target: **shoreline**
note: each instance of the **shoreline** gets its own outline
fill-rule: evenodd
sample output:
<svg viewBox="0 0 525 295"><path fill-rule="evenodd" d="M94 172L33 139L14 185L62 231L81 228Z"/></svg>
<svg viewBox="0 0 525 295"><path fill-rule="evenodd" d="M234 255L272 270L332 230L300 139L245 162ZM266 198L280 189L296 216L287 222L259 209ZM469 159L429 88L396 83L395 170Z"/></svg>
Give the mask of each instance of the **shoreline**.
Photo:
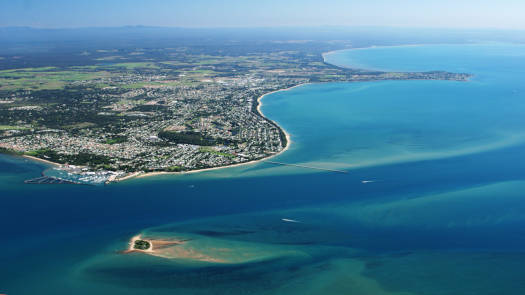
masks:
<svg viewBox="0 0 525 295"><path fill-rule="evenodd" d="M373 45L362 47L349 48L332 50L321 54L325 63L332 64L330 63L325 61L325 56L333 54L341 51L360 50L372 49L377 48L408 47L415 47L433 45L452 45L454 44L440 43L429 43L427 44L423 43L419 43L417 44L412 44L390 45Z"/></svg>
<svg viewBox="0 0 525 295"><path fill-rule="evenodd" d="M124 177L118 179L114 179L108 182L109 183L115 182L119 182L123 181L137 177L139 177L142 172L140 171L136 171L138 172L134 172Z"/></svg>
<svg viewBox="0 0 525 295"><path fill-rule="evenodd" d="M142 237L142 233L132 237L128 243L128 249L117 252L123 254L140 253L167 259L187 259L195 261L200 261L214 263L228 263L225 260L207 255L202 252L199 252L199 248L190 248L189 250L179 247L173 248L176 246L180 246L185 244L192 239L177 240L173 239L161 239ZM135 249L135 242L141 240L149 243L150 247L146 249ZM173 250L178 248L182 251Z"/></svg>
<svg viewBox="0 0 525 295"><path fill-rule="evenodd" d="M123 179L117 180L117 182L127 179L132 178L143 178L155 176L166 175L180 175L197 173L216 170L236 167L255 164L262 162L277 156L283 153L288 150L292 142L290 134L282 127L274 121L265 116L261 109L262 105L262 100L265 96L282 91L286 91L313 83L303 83L301 84L286 88L269 92L262 95L256 100L257 105L256 109L260 116L269 121L273 124L284 133L286 140L286 144L284 148L280 151L272 155L260 159L223 166L212 167L187 171L179 172L171 172L163 171L142 173L138 172L138 174L128 178L124 177Z"/></svg>
<svg viewBox="0 0 525 295"><path fill-rule="evenodd" d="M262 100L264 98L268 95L283 91L288 91L306 85L315 84L332 83L330 82L306 82L286 88L285 88L272 91L259 96L255 102L257 105L255 109L260 116L272 124L282 132L286 140L286 144L282 150L276 153L263 158L249 161L222 166L204 168L186 171L174 172L163 171L151 172L136 171L124 177L112 180L107 183L119 182L135 178L143 178L164 175L180 175L197 173L215 170L237 167L245 165L251 165L271 159L283 153L289 149L292 142L290 134L281 126L275 121L265 116L261 109L263 105ZM378 46L374 45L363 47L350 48L334 50L322 53L321 54L324 63L330 65L340 68L347 69L366 70L359 68L355 68L337 65L326 61L326 56L342 51L361 50L373 48L396 47L413 47L429 45L439 45L437 44L406 44L404 45L390 45ZM61 164L31 156L22 155L22 157L51 165L55 167L60 167ZM345 83L353 81L338 81ZM362 81L354 81L357 82L364 82Z"/></svg>
<svg viewBox="0 0 525 295"><path fill-rule="evenodd" d="M153 253L153 244L151 240L147 240L143 239L141 234L139 234L134 236L130 239L128 249L122 252L125 253L125 254L134 252ZM134 248L135 242L138 240L143 240L151 244L149 248L144 250L140 249L136 249Z"/></svg>
<svg viewBox="0 0 525 295"><path fill-rule="evenodd" d="M275 157L287 151L292 143L290 134L287 131L274 121L265 116L261 109L262 105L262 100L265 96L282 91L286 91L305 85L313 83L304 83L290 87L269 92L262 95L256 100L257 105L256 109L261 117L275 125L280 131L284 133L286 140L286 144L282 150L276 153L263 158L246 162L237 163L229 165L205 168L186 171L178 172L169 172L165 171L151 172L146 172L140 171L134 172L124 177L112 180L108 183L116 183L135 178L143 178L164 175L180 175L197 173L228 168L255 164ZM25 155L21 155L21 157L31 160L47 164L56 167L60 167L62 164L31 156Z"/></svg>
<svg viewBox="0 0 525 295"><path fill-rule="evenodd" d="M339 65L334 64L326 61L326 57L333 54L344 51L365 50L369 49L384 48L398 48L411 47L434 46L455 45L459 44L449 43L417 43L415 44L411 44L389 45L372 45L363 47L359 47L342 49L332 50L327 52L321 53L322 58L324 63L335 66L341 68L355 70L365 70L363 71L372 70L380 71L386 73L390 72L394 72L411 73L411 71L394 71L382 69L376 69L356 67ZM466 43L460 45L478 45L485 44L482 42L480 43L474 42L472 43Z"/></svg>
<svg viewBox="0 0 525 295"><path fill-rule="evenodd" d="M63 165L58 163L52 162L48 160L43 159L32 156L26 155L21 155L22 158L24 158L35 161L43 163L54 166L55 167L59 167Z"/></svg>
<svg viewBox="0 0 525 295"><path fill-rule="evenodd" d="M313 82L306 82L290 87L272 91L259 96L256 101L257 105L256 110L261 117L275 125L278 129L284 133L286 140L286 145L282 150L275 154L256 160L223 166L213 167L193 170L180 172L166 172L162 171L154 172L140 173L135 177L141 178L164 175L179 175L196 173L215 170L254 164L270 159L279 155L288 150L291 144L291 138L289 133L275 121L265 116L261 109L263 105L262 99L269 95L279 92L292 90L292 89L307 85L315 84L332 83L330 82L321 82L317 83ZM357 50L361 50L373 48L394 47L413 47L429 45L438 45L436 44L406 44L402 45L390 45L378 46L374 45L363 47L341 49L320 53L324 63L337 67L347 69L354 69L349 67L340 66L326 61L326 56L342 51ZM126 176L123 180L128 179ZM355 81L359 83L363 81ZM365 70L364 68L359 70ZM130 177L133 178L136 176Z"/></svg>

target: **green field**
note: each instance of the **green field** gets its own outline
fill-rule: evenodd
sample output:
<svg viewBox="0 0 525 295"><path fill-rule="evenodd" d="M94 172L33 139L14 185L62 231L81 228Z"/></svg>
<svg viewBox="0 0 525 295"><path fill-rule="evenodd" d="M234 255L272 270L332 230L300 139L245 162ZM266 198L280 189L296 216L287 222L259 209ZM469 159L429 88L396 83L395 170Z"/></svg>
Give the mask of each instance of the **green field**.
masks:
<svg viewBox="0 0 525 295"><path fill-rule="evenodd" d="M160 68L158 64L157 63L145 62L137 62L135 63L119 63L110 65L104 67L119 68L125 68L128 70L133 70L141 68L155 69L159 69Z"/></svg>
<svg viewBox="0 0 525 295"><path fill-rule="evenodd" d="M103 71L87 71L59 70L53 67L46 67L44 68L25 68L21 69L0 71L0 90L15 90L20 89L41 90L60 89L69 83L77 81L90 80L107 77L111 75L109 72Z"/></svg>
<svg viewBox="0 0 525 295"><path fill-rule="evenodd" d="M0 126L0 131L11 130L25 130L29 129L28 127L20 126L1 125Z"/></svg>
<svg viewBox="0 0 525 295"><path fill-rule="evenodd" d="M209 147L201 147L200 146L199 151L203 153L207 153L212 154L229 158L235 158L235 155L227 153L224 153L216 151Z"/></svg>

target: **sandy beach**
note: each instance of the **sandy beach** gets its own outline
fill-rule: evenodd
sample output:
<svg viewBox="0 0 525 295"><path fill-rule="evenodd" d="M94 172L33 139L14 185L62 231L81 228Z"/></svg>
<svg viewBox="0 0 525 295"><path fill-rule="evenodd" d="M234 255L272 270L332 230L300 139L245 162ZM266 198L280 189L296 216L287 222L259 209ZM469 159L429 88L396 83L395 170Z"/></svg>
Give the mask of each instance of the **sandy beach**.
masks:
<svg viewBox="0 0 525 295"><path fill-rule="evenodd" d="M166 172L162 171L156 172L142 173L136 176L138 178L142 178L163 175L177 175L197 173L215 170L235 167L255 164L264 161L268 160L279 155L288 150L291 144L291 136L285 129L280 126L274 121L270 119L265 116L261 109L262 105L262 99L266 96L275 93L283 91L287 91L301 86L307 85L312 83L304 83L298 85L283 89L270 92L265 94L261 96L257 99L257 111L260 115L273 123L282 130L285 135L286 139L286 146L279 152L264 158L250 161L246 162L223 166L213 167L188 171L178 172ZM127 177L118 180L118 182L128 178Z"/></svg>
<svg viewBox="0 0 525 295"><path fill-rule="evenodd" d="M415 47L424 46L426 45L422 43L420 44L416 44L394 45L382 45L380 46L374 45L362 47L350 48L334 50L327 52L325 52L321 54L324 62L328 64L330 64L339 67L351 69L360 69L359 67L343 66L339 65L335 65L331 63L326 61L326 57L335 53L347 51L362 50L364 50L376 48L396 48L411 47Z"/></svg>
<svg viewBox="0 0 525 295"><path fill-rule="evenodd" d="M36 161L48 164L56 167L60 167L62 165L60 164L43 159L27 155L22 155L23 158L25 158Z"/></svg>
<svg viewBox="0 0 525 295"><path fill-rule="evenodd" d="M135 172L126 176L121 178L117 178L109 182L119 182L123 181L137 177L140 177L141 173L142 174L144 173L140 171L139 172Z"/></svg>
<svg viewBox="0 0 525 295"><path fill-rule="evenodd" d="M144 237L144 239L140 233L139 235L133 236L129 242L128 249L122 252L124 254L136 252L141 252L153 255L159 255L158 251L167 247L184 244L186 242L183 240L172 240L156 239ZM144 250L140 249L136 249L134 246L136 241L140 240L145 241L151 244L149 248Z"/></svg>
<svg viewBox="0 0 525 295"><path fill-rule="evenodd" d="M207 255L199 251L199 249L178 247L188 242L185 240L172 240L158 239L143 237L140 234L132 237L129 243L128 247L129 248L119 253L125 254L136 253L142 253L158 257L170 259L181 259L217 263L227 263L222 259ZM148 242L151 245L150 248L143 250L134 248L135 242L141 240Z"/></svg>
<svg viewBox="0 0 525 295"><path fill-rule="evenodd" d="M239 163L223 166L213 167L201 169L197 169L188 171L176 172L167 172L163 171L143 173L136 176L136 178L142 178L163 175L177 175L190 174L216 170L235 167L254 164L264 161L268 160L282 153L288 149L290 140L289 135L285 133L286 135L288 144L282 151L261 159L245 162Z"/></svg>
<svg viewBox="0 0 525 295"><path fill-rule="evenodd" d="M123 253L128 254L126 253L139 252L152 253L153 251L153 244L151 240L143 239L141 235L136 235L131 238L128 249L123 252ZM139 241L137 240L142 240L147 242L151 245L150 248L146 249L147 250L135 249L134 246L136 241Z"/></svg>

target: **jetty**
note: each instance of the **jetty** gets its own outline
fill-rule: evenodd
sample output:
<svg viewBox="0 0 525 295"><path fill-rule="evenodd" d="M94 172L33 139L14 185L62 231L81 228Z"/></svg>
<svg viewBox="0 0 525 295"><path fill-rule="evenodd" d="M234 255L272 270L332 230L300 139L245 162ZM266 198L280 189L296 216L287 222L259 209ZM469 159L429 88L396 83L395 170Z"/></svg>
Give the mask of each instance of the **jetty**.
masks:
<svg viewBox="0 0 525 295"><path fill-rule="evenodd" d="M349 171L326 168L318 167L304 165L287 163L272 161L263 161L270 164L286 166L290 166L308 169L319 170L332 172L341 173L347 174L348 172Z"/></svg>
<svg viewBox="0 0 525 295"><path fill-rule="evenodd" d="M25 180L24 183L29 184L81 184L83 183L63 179L55 177L43 176L29 180Z"/></svg>

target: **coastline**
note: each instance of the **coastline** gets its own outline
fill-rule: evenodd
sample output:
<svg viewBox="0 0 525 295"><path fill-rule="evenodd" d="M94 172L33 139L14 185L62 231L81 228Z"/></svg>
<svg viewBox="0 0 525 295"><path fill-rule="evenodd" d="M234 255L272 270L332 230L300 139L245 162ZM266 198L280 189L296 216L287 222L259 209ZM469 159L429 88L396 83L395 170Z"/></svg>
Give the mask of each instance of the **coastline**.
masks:
<svg viewBox="0 0 525 295"><path fill-rule="evenodd" d="M43 163L54 166L55 167L60 167L61 165L61 164L53 162L52 162L48 160L43 159L32 156L26 155L21 155L21 157L35 161Z"/></svg>
<svg viewBox="0 0 525 295"><path fill-rule="evenodd" d="M114 179L108 182L108 183L115 182L119 182L123 181L137 177L139 177L143 172L138 171L130 174L124 177L118 179Z"/></svg>
<svg viewBox="0 0 525 295"><path fill-rule="evenodd" d="M286 144L284 148L280 151L276 153L263 158L246 162L239 163L223 166L213 167L180 172L168 172L164 171L141 173L139 171L138 175L128 176L116 181L122 181L131 178L143 178L155 176L166 175L180 175L197 173L222 169L242 166L255 164L270 159L279 155L283 153L288 150L292 142L290 134L283 128L274 121L265 116L261 109L262 105L262 99L266 96L275 93L283 91L287 91L301 86L307 85L313 83L303 83L291 87L273 91L266 93L262 95L256 100L257 104L257 108L256 109L260 116L271 122L284 133L286 140Z"/></svg>
<svg viewBox="0 0 525 295"><path fill-rule="evenodd" d="M332 64L328 62L326 62L325 56L333 54L339 52L343 51L358 50L362 50L378 48L382 48L401 47L414 47L430 45L447 45L446 43L442 44L441 43L433 44L431 43L427 44L421 43L417 43L419 44L411 44L391 45L372 45L363 47L359 47L342 49L332 50L321 54L325 63Z"/></svg>
<svg viewBox="0 0 525 295"><path fill-rule="evenodd" d="M125 181L134 178L141 178L164 175L179 175L197 173L228 168L254 164L268 160L281 154L288 150L292 142L290 134L276 122L265 116L261 109L263 105L262 100L264 98L268 95L283 91L287 91L299 87L311 84L316 84L331 83L329 82L308 82L289 87L272 91L264 94L258 97L255 103L257 104L255 108L256 112L263 118L275 126L284 136L286 143L283 149L278 152L259 159L222 166L212 167L186 171L174 172L161 171L149 172L138 171L121 178L112 179L108 183ZM360 50L373 48L396 47L413 47L429 45L430 44L407 44L405 45L392 45L378 46L374 45L363 47L349 48L334 50L322 53L321 54L324 63L330 65L340 68L360 70L366 70L364 69L337 65L326 61L327 56L341 51ZM22 155L22 157L58 167L62 165L60 164L31 156ZM352 81L339 81L344 83ZM354 81L358 83L363 81Z"/></svg>
<svg viewBox="0 0 525 295"><path fill-rule="evenodd" d="M286 144L282 150L276 153L260 159L245 162L222 166L212 167L187 171L177 172L157 171L159 172L146 172L138 171L121 178L115 179L109 182L110 183L123 181L135 178L143 178L164 175L180 175L197 173L228 168L255 164L270 159L279 155L288 150L292 142L290 134L283 128L274 121L266 117L261 110L262 100L265 96L282 91L286 91L305 85L313 83L305 83L297 85L291 87L273 91L262 95L256 100L257 105L256 109L260 116L274 124L280 131L284 133L286 140ZM22 155L24 158L43 163L56 167L60 167L61 164L35 157L26 155Z"/></svg>
<svg viewBox="0 0 525 295"><path fill-rule="evenodd" d="M196 173L227 168L255 164L272 158L281 154L289 149L291 143L290 134L276 122L265 116L261 109L263 105L262 99L267 96L278 92L287 91L303 86L313 84L331 83L329 82L306 82L293 86L269 92L262 95L256 100L257 105L256 110L260 116L267 120L276 126L280 131L284 133L286 140L286 145L282 150L275 154L260 159L247 162L238 163L230 165L207 168L181 172L162 172L164 171L155 172L141 173L136 177L139 178L162 175L176 175ZM403 45L389 45L379 46L373 45L364 47L350 48L334 50L322 53L321 54L324 63L337 67L347 69L352 69L365 70L367 69L354 68L337 65L326 61L326 56L342 51L357 50L363 50L373 48L398 47L415 47L428 45L430 44L405 44Z"/></svg>
<svg viewBox="0 0 525 295"><path fill-rule="evenodd" d="M394 72L411 73L411 71L396 71L384 69L375 69L368 67L363 67L357 66L355 67L346 65L339 65L327 62L326 57L333 54L340 52L360 50L374 49L387 48L394 48L417 47L425 46L448 45L456 45L452 43L427 43L429 44L421 43L417 43L415 44L411 44L389 45L373 45L362 47L349 48L333 50L327 52L321 53L322 58L324 63L335 66L340 68L354 70L363 70L361 71L374 70L384 72ZM475 43L467 43L462 45L478 45L484 43L479 43L473 42ZM414 72L419 72L418 70Z"/></svg>
<svg viewBox="0 0 525 295"><path fill-rule="evenodd" d="M390 72L381 69L377 69L367 68L364 66L350 66L340 65L328 62L327 60L327 56L335 54L339 52L351 51L358 50L362 50L378 48L391 47L416 46L420 46L423 44L416 44L412 45L406 45L378 46L374 45L363 47L350 48L334 50L327 52L322 53L321 55L324 63L327 64L343 69L350 70L363 71L370 70L374 70L382 72Z"/></svg>

